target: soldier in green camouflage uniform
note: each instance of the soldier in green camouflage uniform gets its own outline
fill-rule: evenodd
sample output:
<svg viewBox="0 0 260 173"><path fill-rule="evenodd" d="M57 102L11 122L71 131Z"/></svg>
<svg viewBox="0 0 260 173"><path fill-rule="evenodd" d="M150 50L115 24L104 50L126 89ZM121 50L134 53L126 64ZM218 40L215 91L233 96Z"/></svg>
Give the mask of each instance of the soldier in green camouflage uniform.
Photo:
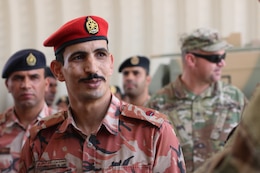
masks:
<svg viewBox="0 0 260 173"><path fill-rule="evenodd" d="M184 35L181 40L182 42L182 51L183 73L177 79L160 90L152 97L147 106L151 108L156 109L168 115L176 131L183 149L185 162L186 162L187 172L193 172L197 168L216 152L222 148L229 133L239 122L241 113L246 103L246 99L243 93L237 87L221 82L221 71L225 64L225 50L231 46L228 43L221 39L218 32L210 29L199 28L189 35Z"/></svg>

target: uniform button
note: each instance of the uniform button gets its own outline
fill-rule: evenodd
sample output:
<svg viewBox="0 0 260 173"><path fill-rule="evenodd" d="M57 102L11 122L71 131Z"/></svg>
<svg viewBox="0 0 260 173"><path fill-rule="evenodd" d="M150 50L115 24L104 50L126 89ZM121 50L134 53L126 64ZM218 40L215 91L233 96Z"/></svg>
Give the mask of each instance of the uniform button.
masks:
<svg viewBox="0 0 260 173"><path fill-rule="evenodd" d="M90 142L89 141L87 145L89 148L93 146L94 145Z"/></svg>

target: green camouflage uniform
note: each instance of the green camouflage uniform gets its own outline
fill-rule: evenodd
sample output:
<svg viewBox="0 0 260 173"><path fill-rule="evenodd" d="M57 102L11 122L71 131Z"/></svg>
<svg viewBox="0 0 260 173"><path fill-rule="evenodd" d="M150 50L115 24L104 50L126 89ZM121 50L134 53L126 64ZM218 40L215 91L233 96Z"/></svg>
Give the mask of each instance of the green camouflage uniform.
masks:
<svg viewBox="0 0 260 173"><path fill-rule="evenodd" d="M192 172L205 162L211 156L222 148L229 133L237 125L240 120L241 113L246 103L246 99L243 93L237 88L219 81L211 84L210 87L197 96L185 88L181 81L179 76L176 81L169 84L160 90L152 97L147 106L160 111L168 116L174 127L182 147L186 164L187 172ZM184 34L181 38L182 45L180 46L184 58L187 53L202 52L207 52L209 56L203 57L209 62L218 64L222 62L225 56L215 53L224 50L232 46L222 39L217 31L205 28L200 28L189 34Z"/></svg>
<svg viewBox="0 0 260 173"><path fill-rule="evenodd" d="M240 119L240 114L244 107L245 103L245 98L243 93L235 87L219 81L214 84L201 94L197 96L185 89L179 78L174 82L169 84L155 94L148 103L148 107L158 110L168 116L174 127L181 144L183 151L187 169L187 172L192 171L199 167L202 163L214 153L222 148L229 133L238 123Z"/></svg>
<svg viewBox="0 0 260 173"><path fill-rule="evenodd" d="M242 119L231 138L232 141L229 144L225 149L215 155L210 159L201 167L194 172L197 173L203 173L207 172L214 173L260 173L260 156L259 152L260 146L260 124L259 126L260 118L259 112L260 98L260 88L259 86L248 104L243 114Z"/></svg>

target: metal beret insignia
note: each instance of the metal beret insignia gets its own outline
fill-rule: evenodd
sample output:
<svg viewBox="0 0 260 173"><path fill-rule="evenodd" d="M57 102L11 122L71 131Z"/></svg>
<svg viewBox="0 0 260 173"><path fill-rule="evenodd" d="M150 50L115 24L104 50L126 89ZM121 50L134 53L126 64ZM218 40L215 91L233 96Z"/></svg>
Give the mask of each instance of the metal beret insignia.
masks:
<svg viewBox="0 0 260 173"><path fill-rule="evenodd" d="M95 21L90 17L87 18L86 27L89 34L95 34L99 32L99 27L96 21Z"/></svg>
<svg viewBox="0 0 260 173"><path fill-rule="evenodd" d="M140 60L139 59L137 56L135 56L131 58L130 62L132 65L136 65L139 64Z"/></svg>
<svg viewBox="0 0 260 173"><path fill-rule="evenodd" d="M36 64L36 60L37 61L35 56L31 53L27 56L26 61L28 66L33 66Z"/></svg>

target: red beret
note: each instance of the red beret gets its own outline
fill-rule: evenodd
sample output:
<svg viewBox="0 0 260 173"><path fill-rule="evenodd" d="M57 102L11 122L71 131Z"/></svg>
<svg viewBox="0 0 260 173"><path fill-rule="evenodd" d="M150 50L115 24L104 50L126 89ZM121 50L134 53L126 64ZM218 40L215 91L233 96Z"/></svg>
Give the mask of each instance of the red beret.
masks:
<svg viewBox="0 0 260 173"><path fill-rule="evenodd" d="M44 46L47 46L54 47L55 54L58 54L60 50L61 50L66 47L71 45L83 42L95 40L106 40L108 43L107 35L108 27L108 23L103 19L99 17L95 16L84 16L72 20L66 23L62 26L48 38L43 42Z"/></svg>

